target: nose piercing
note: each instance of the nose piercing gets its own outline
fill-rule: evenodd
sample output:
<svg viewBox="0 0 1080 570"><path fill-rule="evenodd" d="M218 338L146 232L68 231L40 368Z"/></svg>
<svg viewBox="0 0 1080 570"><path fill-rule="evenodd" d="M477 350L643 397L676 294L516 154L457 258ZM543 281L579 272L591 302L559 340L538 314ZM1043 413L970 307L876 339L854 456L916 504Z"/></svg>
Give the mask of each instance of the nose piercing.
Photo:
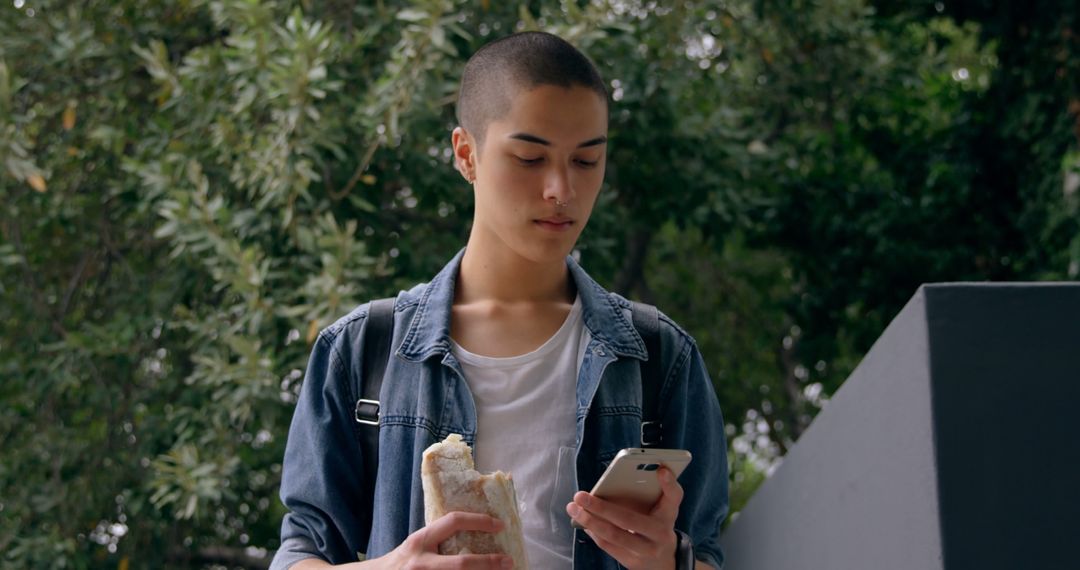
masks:
<svg viewBox="0 0 1080 570"><path fill-rule="evenodd" d="M555 199L555 203L557 207L564 207L568 205L568 202L564 202L560 201L557 199Z"/></svg>

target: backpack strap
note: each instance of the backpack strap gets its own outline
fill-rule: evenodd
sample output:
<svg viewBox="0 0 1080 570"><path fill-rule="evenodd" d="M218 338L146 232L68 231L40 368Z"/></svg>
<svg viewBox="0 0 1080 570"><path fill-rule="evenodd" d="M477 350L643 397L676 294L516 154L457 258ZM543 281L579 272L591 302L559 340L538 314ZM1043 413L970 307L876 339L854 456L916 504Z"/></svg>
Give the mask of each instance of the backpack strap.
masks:
<svg viewBox="0 0 1080 570"><path fill-rule="evenodd" d="M642 408L641 445L645 448L657 448L663 445L660 409L660 391L664 380L661 365L661 341L659 315L658 309L654 306L632 301L633 325L643 339L648 353L648 359L640 363L640 373L642 385Z"/></svg>
<svg viewBox="0 0 1080 570"><path fill-rule="evenodd" d="M386 298L370 302L361 356L363 375L355 379L354 392L358 397L355 407L356 430L362 458L363 480L363 496L367 504L360 505L360 524L362 544L366 546L370 537L373 517L374 495L378 464L379 421L380 411L379 395L390 354L390 347L393 335L393 315L395 298Z"/></svg>

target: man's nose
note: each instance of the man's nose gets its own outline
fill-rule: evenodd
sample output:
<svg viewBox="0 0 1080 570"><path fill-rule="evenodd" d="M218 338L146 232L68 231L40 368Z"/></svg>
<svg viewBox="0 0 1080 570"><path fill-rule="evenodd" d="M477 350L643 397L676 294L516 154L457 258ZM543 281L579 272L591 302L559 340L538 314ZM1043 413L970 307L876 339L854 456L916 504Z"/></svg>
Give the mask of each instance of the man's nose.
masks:
<svg viewBox="0 0 1080 570"><path fill-rule="evenodd" d="M560 203L568 203L574 196L574 192L572 186L568 169L563 167L557 167L551 169L545 178L544 197L545 200L554 200Z"/></svg>

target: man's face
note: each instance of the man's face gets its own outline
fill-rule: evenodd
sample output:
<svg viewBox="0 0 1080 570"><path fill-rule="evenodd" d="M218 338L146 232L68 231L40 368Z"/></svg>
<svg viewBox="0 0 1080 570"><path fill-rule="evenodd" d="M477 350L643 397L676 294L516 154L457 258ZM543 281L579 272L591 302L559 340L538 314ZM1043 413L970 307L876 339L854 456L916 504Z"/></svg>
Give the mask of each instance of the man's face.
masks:
<svg viewBox="0 0 1080 570"><path fill-rule="evenodd" d="M602 183L606 164L607 106L598 93L583 87L567 88L545 85L528 90L522 89L514 94L510 111L502 118L489 123L482 148L477 152L474 139L455 132L455 149L464 169L470 169L475 179L474 239L483 240L482 247L495 247L535 262L561 261L572 249L588 220ZM458 142L463 137L471 147L472 162L467 161Z"/></svg>

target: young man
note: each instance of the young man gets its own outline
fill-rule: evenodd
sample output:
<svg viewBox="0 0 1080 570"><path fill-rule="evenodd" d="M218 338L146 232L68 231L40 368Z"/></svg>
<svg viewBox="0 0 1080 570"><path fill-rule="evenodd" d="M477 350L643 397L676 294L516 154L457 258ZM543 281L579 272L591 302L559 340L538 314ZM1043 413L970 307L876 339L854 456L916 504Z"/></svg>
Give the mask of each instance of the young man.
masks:
<svg viewBox="0 0 1080 570"><path fill-rule="evenodd" d="M439 556L437 545L462 530L497 532L500 521L483 515L452 513L424 527L420 452L454 432L473 445L479 471L510 471L515 479L530 566L538 570L561 568L651 570L685 568L691 540L697 568L719 568L723 560L715 537L728 508L726 446L719 407L695 342L662 314L660 354L649 354L633 325L629 301L602 289L568 256L588 220L601 187L605 168L608 103L605 87L592 63L568 43L548 33L522 33L489 43L472 57L464 70L452 143L458 168L475 192L474 222L467 245L433 280L398 295L394 309L392 349L380 395L378 473L370 541L360 544L363 462L353 423L355 375L360 375L368 312L366 303L320 333L315 344L287 442L280 495L288 508L273 568L326 568L328 562L354 568L509 568L509 558L499 555ZM586 494L619 449L641 446L641 360L660 358L663 446L691 450L694 460L678 480L661 469L662 497L649 514ZM575 532L571 518L585 528Z"/></svg>

